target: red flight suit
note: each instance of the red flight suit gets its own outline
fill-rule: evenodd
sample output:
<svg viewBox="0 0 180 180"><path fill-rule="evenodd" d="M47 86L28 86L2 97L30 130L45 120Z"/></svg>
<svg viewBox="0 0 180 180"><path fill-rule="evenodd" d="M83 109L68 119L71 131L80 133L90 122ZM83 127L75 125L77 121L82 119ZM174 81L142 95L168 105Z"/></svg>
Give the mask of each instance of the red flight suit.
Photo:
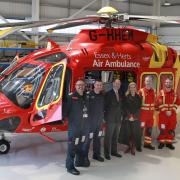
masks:
<svg viewBox="0 0 180 180"><path fill-rule="evenodd" d="M150 144L152 143L152 139L151 135L152 133L152 129L154 122L153 116L155 107L155 93L154 89L148 89L144 87L145 88L140 89L139 92L140 97L141 95L142 101L142 105L140 114L141 126L143 128L145 128L145 135L144 144Z"/></svg>
<svg viewBox="0 0 180 180"><path fill-rule="evenodd" d="M176 112L179 102L178 98L173 89L172 90L168 92L164 90L161 90L159 95L157 99L157 104L159 111L159 120L158 125L160 132L160 134L157 139L158 139L159 142L163 144L172 144L172 140L174 139L174 131L176 127L177 121ZM171 116L167 116L166 114L169 110L171 112Z"/></svg>

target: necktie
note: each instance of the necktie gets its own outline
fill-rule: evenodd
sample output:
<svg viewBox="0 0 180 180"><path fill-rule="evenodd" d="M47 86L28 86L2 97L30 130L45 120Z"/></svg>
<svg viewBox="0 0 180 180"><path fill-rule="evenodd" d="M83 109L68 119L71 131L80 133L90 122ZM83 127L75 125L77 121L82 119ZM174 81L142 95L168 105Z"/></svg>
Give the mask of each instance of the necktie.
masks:
<svg viewBox="0 0 180 180"><path fill-rule="evenodd" d="M119 102L119 96L118 91L115 91L117 101Z"/></svg>

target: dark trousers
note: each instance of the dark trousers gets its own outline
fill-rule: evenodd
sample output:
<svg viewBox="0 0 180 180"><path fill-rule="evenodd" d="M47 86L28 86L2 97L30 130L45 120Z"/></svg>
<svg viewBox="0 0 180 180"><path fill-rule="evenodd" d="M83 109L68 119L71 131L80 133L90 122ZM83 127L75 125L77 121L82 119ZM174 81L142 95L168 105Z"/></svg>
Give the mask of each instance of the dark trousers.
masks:
<svg viewBox="0 0 180 180"><path fill-rule="evenodd" d="M82 144L79 140L79 142L76 146L75 143L75 137L73 137L72 132L68 131L68 144L67 153L66 164L66 168L69 170L74 168L74 163L75 157L79 160L82 156Z"/></svg>
<svg viewBox="0 0 180 180"><path fill-rule="evenodd" d="M126 144L130 146L130 142L131 143L135 144L136 148L139 149L141 148L141 144L142 130L140 126L141 122L137 120L133 121L126 120L125 123L125 133L126 131L125 144Z"/></svg>
<svg viewBox="0 0 180 180"><path fill-rule="evenodd" d="M87 139L89 140L85 142L83 146L83 155L86 157L88 157L88 155L90 147L91 141L93 141L93 156L99 157L101 153L101 144L100 140L101 142L101 137L99 137L99 131L102 129L99 127L97 127L93 133L93 139Z"/></svg>
<svg viewBox="0 0 180 180"><path fill-rule="evenodd" d="M110 122L108 122L107 125L105 133L104 142L104 155L106 156L108 156L112 153L117 153L117 145L119 133L120 123Z"/></svg>

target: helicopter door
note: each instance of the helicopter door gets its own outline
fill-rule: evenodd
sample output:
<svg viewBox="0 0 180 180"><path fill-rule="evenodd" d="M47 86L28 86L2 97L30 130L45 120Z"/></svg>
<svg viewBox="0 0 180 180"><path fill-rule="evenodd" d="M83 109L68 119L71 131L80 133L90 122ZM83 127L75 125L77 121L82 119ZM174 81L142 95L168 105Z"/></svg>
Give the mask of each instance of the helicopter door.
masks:
<svg viewBox="0 0 180 180"><path fill-rule="evenodd" d="M66 63L64 62L60 62L52 67L49 71L49 72L44 82L37 99L35 105L34 109L30 118L30 122L32 126L35 126L60 120L62 120L62 97L64 81L66 67Z"/></svg>

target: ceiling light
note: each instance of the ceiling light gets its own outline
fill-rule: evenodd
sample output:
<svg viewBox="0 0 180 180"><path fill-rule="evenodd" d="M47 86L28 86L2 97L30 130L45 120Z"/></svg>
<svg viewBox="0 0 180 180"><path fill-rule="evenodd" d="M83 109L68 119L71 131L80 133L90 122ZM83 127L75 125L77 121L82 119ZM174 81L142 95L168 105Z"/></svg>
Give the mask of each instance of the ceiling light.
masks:
<svg viewBox="0 0 180 180"><path fill-rule="evenodd" d="M171 6L171 3L169 2L164 2L164 4L162 5L167 6Z"/></svg>

